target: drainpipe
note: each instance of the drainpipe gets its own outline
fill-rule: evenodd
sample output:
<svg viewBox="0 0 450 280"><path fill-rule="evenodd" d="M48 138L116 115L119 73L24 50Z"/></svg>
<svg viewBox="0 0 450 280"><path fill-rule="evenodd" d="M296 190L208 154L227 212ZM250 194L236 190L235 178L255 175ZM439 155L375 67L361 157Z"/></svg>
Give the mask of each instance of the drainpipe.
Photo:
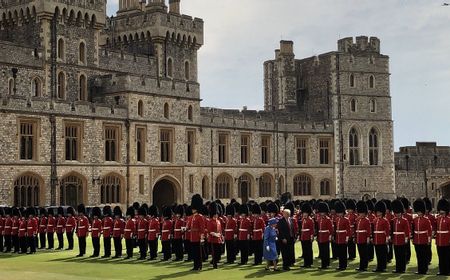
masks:
<svg viewBox="0 0 450 280"><path fill-rule="evenodd" d="M127 208L130 204L130 144L131 140L130 135L130 121L128 117L125 122L126 132L127 141L126 146L126 202Z"/></svg>

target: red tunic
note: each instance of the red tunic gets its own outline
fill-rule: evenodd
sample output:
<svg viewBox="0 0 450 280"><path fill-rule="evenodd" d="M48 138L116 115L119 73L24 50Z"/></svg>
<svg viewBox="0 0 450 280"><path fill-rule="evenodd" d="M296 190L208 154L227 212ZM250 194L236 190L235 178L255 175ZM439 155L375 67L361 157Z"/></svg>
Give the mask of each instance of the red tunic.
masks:
<svg viewBox="0 0 450 280"><path fill-rule="evenodd" d="M148 240L152 241L153 240L157 240L160 229L160 223L158 218L152 218L149 220L148 227L148 237L147 235Z"/></svg>
<svg viewBox="0 0 450 280"><path fill-rule="evenodd" d="M56 227L56 233L62 234L63 233L64 233L66 221L67 220L63 217L58 217Z"/></svg>
<svg viewBox="0 0 450 280"><path fill-rule="evenodd" d="M432 229L431 223L429 219L425 217L416 217L413 222L414 226L414 232L413 243L416 245L423 245L431 243Z"/></svg>
<svg viewBox="0 0 450 280"><path fill-rule="evenodd" d="M12 223L13 221L11 217L7 217L5 220L4 233L4 235L11 235L12 227Z"/></svg>
<svg viewBox="0 0 450 280"><path fill-rule="evenodd" d="M237 223L236 219L230 216L231 217L227 218L224 234L225 241L227 241L234 240L237 232Z"/></svg>
<svg viewBox="0 0 450 280"><path fill-rule="evenodd" d="M337 217L336 219L335 238L335 243L338 244L346 244L351 235L351 231L350 224L349 220L345 217Z"/></svg>
<svg viewBox="0 0 450 280"><path fill-rule="evenodd" d="M16 236L18 235L19 223L19 218L12 217L14 218L12 218L11 235Z"/></svg>
<svg viewBox="0 0 450 280"><path fill-rule="evenodd" d="M36 235L38 231L38 224L35 218L30 218L32 219L28 219L27 228L27 236L31 237Z"/></svg>
<svg viewBox="0 0 450 280"><path fill-rule="evenodd" d="M41 217L39 227L39 233L43 234L44 233L46 232L47 222L47 217L43 216L45 217Z"/></svg>
<svg viewBox="0 0 450 280"><path fill-rule="evenodd" d="M1 217L0 218L0 235L4 235L4 234L5 218Z"/></svg>
<svg viewBox="0 0 450 280"><path fill-rule="evenodd" d="M184 235L185 240L186 240L190 241L191 237L191 233L190 226L191 226L192 216L187 216L186 219L186 226L185 237Z"/></svg>
<svg viewBox="0 0 450 280"><path fill-rule="evenodd" d="M327 216L321 216L319 220L318 229L318 242L321 243L325 243L330 241L331 240L331 236L333 232L333 227L332 220Z"/></svg>
<svg viewBox="0 0 450 280"><path fill-rule="evenodd" d="M102 228L102 221L99 219L97 218L92 221L91 230L91 234L92 238L99 238L101 234Z"/></svg>
<svg viewBox="0 0 450 280"><path fill-rule="evenodd" d="M103 235L104 238L108 238L111 237L113 230L113 221L112 217L104 217L102 221L102 225Z"/></svg>
<svg viewBox="0 0 450 280"><path fill-rule="evenodd" d="M161 237L161 241L168 241L171 239L173 224L172 220L168 219L166 220L164 220L162 224Z"/></svg>
<svg viewBox="0 0 450 280"><path fill-rule="evenodd" d="M238 236L238 240L248 240L249 238L251 227L251 222L249 218L248 217L244 217L246 218L241 219L240 224Z"/></svg>
<svg viewBox="0 0 450 280"><path fill-rule="evenodd" d="M356 231L355 229L356 243L359 244L367 244L370 237L372 233L371 226L369 219L366 217L362 218L358 218L356 221Z"/></svg>
<svg viewBox="0 0 450 280"><path fill-rule="evenodd" d="M73 232L76 226L77 222L76 218L74 216L70 216L69 218L68 216L65 226L65 231L68 232Z"/></svg>
<svg viewBox="0 0 450 280"><path fill-rule="evenodd" d="M18 237L25 237L27 232L27 222L24 218L20 218L19 221Z"/></svg>
<svg viewBox="0 0 450 280"><path fill-rule="evenodd" d="M146 239L148 230L148 221L144 218L138 218L137 221L137 238L140 239Z"/></svg>
<svg viewBox="0 0 450 280"><path fill-rule="evenodd" d="M382 245L387 243L388 239L390 236L390 225L388 221L383 217L377 217L374 221L374 228L373 235L374 245Z"/></svg>
<svg viewBox="0 0 450 280"><path fill-rule="evenodd" d="M409 224L411 229L412 229L413 225L413 217L410 213L407 213L403 214L403 216L406 220L407 218L407 220ZM411 231L411 235L410 238L412 238L413 231L412 233Z"/></svg>
<svg viewBox="0 0 450 280"><path fill-rule="evenodd" d="M253 222L253 231L252 240L256 240L258 241L263 240L263 236L265 227L265 223L262 217L257 217Z"/></svg>
<svg viewBox="0 0 450 280"><path fill-rule="evenodd" d="M128 219L126 222L124 232L124 238L127 239L132 239L135 233L136 229L136 223L134 219Z"/></svg>
<svg viewBox="0 0 450 280"><path fill-rule="evenodd" d="M113 232L113 238L121 238L124 233L125 226L125 222L122 218L116 219L118 218L114 219Z"/></svg>
<svg viewBox="0 0 450 280"><path fill-rule="evenodd" d="M354 212L348 212L346 216L348 219L350 224L351 232L351 236L354 237L355 235L356 224L357 216Z"/></svg>
<svg viewBox="0 0 450 280"><path fill-rule="evenodd" d="M432 214L429 213L424 216L429 219L432 227L432 231L434 232L436 231L437 223L436 217Z"/></svg>
<svg viewBox="0 0 450 280"><path fill-rule="evenodd" d="M192 218L190 224L190 231L191 229L190 236L190 241L195 243L200 241L205 231L206 225L202 215L197 213L192 216Z"/></svg>
<svg viewBox="0 0 450 280"><path fill-rule="evenodd" d="M185 223L183 219L181 218L175 218L174 223L174 239L182 239L183 237L183 233L182 229L185 225Z"/></svg>
<svg viewBox="0 0 450 280"><path fill-rule="evenodd" d="M56 220L55 217L51 216L52 217L48 217L46 231L48 233L54 233L55 231L56 224Z"/></svg>
<svg viewBox="0 0 450 280"><path fill-rule="evenodd" d="M393 245L397 246L401 246L406 244L407 243L407 239L409 239L410 233L410 228L408 220L402 217L400 218L394 218L392 222L393 227L392 231L393 241Z"/></svg>
<svg viewBox="0 0 450 280"><path fill-rule="evenodd" d="M83 215L81 216L79 216L77 223L77 236L80 237L86 237L88 236L89 226L89 221L87 217Z"/></svg>
<svg viewBox="0 0 450 280"><path fill-rule="evenodd" d="M437 221L436 219L437 224L436 233L436 238L435 238L437 247L438 246L450 246L450 218L445 216L438 216Z"/></svg>
<svg viewBox="0 0 450 280"><path fill-rule="evenodd" d="M216 244L221 244L223 240L222 237L222 229L220 220L216 219L217 218L212 218L211 220L210 218L207 224L208 240L209 243Z"/></svg>
<svg viewBox="0 0 450 280"><path fill-rule="evenodd" d="M305 218L302 218L301 228L301 232L299 237L300 241L312 241L314 236L314 224L313 220L309 217Z"/></svg>

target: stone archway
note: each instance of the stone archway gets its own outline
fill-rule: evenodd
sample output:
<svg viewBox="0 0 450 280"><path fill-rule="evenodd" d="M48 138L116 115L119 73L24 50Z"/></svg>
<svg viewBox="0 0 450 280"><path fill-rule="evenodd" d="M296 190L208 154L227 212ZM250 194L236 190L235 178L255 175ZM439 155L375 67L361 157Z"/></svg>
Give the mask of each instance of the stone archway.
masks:
<svg viewBox="0 0 450 280"><path fill-rule="evenodd" d="M160 210L164 206L170 206L177 202L178 196L179 196L178 192L177 183L170 179L166 178L162 178L154 185L153 190L152 196L153 198L153 205L156 205Z"/></svg>

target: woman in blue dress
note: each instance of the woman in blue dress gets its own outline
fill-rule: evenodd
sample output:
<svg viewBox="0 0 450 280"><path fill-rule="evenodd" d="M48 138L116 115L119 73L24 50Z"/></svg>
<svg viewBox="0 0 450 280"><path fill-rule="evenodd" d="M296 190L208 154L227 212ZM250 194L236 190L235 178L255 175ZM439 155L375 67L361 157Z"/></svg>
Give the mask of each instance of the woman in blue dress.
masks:
<svg viewBox="0 0 450 280"><path fill-rule="evenodd" d="M273 269L274 271L278 271L279 269L277 267L278 257L276 245L277 235L276 228L278 221L276 218L271 218L268 222L268 224L265 229L264 234L264 251L263 255L265 260L267 260L266 270L270 270L271 265L273 265Z"/></svg>

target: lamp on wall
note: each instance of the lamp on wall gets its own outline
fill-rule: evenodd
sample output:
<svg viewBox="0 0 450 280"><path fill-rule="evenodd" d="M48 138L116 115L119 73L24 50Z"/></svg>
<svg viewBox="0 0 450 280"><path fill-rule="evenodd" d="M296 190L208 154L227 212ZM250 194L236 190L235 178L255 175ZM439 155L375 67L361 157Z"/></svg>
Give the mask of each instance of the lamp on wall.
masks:
<svg viewBox="0 0 450 280"><path fill-rule="evenodd" d="M101 181L101 177L99 176L93 176L92 179L92 184L95 185L95 184L100 182Z"/></svg>

